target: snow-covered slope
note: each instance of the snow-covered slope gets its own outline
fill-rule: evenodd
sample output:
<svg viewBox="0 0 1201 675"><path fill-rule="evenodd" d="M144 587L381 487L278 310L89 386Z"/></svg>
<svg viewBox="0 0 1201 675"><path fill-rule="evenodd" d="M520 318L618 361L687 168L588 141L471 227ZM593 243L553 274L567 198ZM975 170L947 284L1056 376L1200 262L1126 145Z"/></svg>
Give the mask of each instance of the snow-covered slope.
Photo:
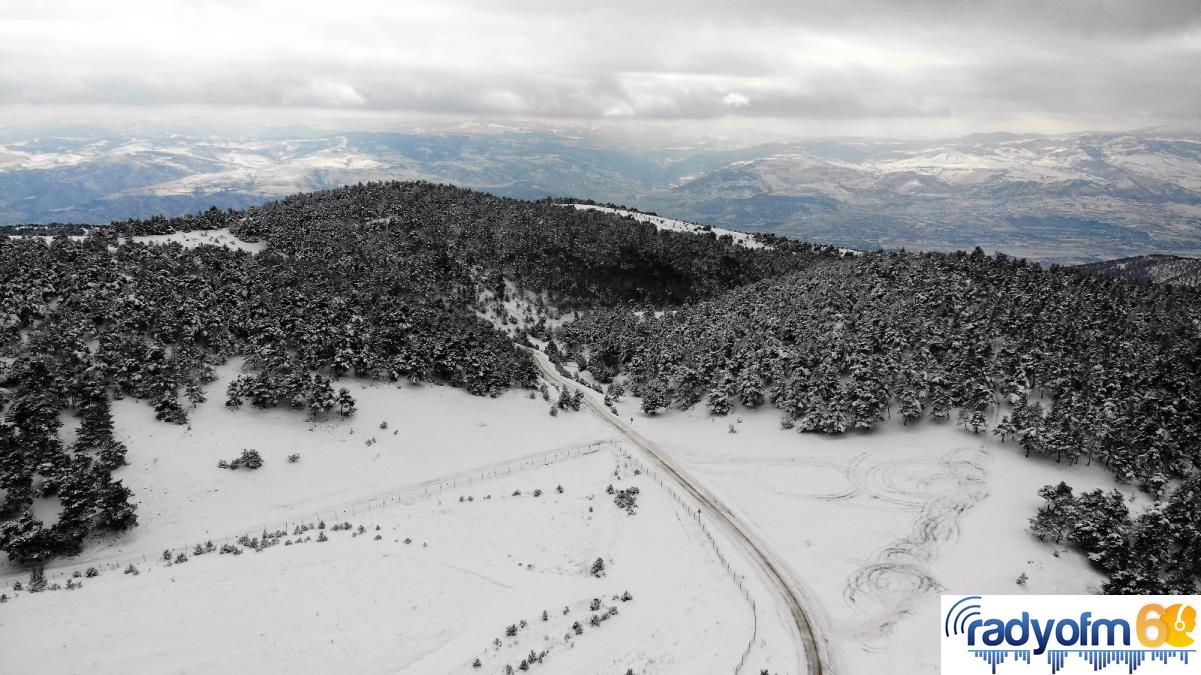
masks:
<svg viewBox="0 0 1201 675"><path fill-rule="evenodd" d="M748 233L714 227L706 227L692 223L638 212L602 206L576 203L569 205L577 209L588 210L595 210L631 218L640 222L650 223L660 230L698 234L710 232L719 237L724 236L730 236L736 244L748 248L763 248L764 244L756 240Z"/></svg>

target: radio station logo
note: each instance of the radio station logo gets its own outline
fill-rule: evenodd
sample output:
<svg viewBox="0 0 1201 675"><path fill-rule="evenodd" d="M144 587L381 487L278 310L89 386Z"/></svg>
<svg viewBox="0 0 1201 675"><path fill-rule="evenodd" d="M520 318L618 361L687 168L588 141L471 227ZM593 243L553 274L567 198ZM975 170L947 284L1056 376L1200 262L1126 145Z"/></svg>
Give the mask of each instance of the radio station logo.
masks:
<svg viewBox="0 0 1201 675"><path fill-rule="evenodd" d="M1201 596L942 596L942 672L968 675L979 673L1074 675L1080 673L1115 672L1166 675L1178 673L1201 674L1194 635Z"/></svg>

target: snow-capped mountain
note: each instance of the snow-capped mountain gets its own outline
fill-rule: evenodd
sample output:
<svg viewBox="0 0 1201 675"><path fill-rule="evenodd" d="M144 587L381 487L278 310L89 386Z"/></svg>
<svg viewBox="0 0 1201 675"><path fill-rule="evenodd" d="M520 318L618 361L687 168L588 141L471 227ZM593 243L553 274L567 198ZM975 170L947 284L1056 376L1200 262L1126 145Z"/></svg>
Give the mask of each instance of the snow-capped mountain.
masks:
<svg viewBox="0 0 1201 675"><path fill-rule="evenodd" d="M100 222L161 212L180 213L214 206L240 207L297 192L371 180L416 178L454 183L515 197L574 196L653 210L665 216L747 230L766 230L810 240L858 248L969 249L976 246L1040 260L1074 263L1157 252L1190 255L1201 253L1201 137L1180 133L1083 134L1048 136L1000 134L976 135L948 141L822 140L734 149L694 148L615 150L602 139L548 130L507 129L496 132L304 135L286 138L134 137L41 138L0 144L0 223L45 222Z"/></svg>
<svg viewBox="0 0 1201 675"><path fill-rule="evenodd" d="M1201 247L1201 143L1196 139L1094 134L1059 137L976 136L945 143L855 141L796 144L749 161L740 161L690 178L646 197L649 206L705 222L736 223L744 229L767 229L817 241L829 241L857 247L968 248L976 246L1039 259L1075 261L1154 251L1197 253Z"/></svg>

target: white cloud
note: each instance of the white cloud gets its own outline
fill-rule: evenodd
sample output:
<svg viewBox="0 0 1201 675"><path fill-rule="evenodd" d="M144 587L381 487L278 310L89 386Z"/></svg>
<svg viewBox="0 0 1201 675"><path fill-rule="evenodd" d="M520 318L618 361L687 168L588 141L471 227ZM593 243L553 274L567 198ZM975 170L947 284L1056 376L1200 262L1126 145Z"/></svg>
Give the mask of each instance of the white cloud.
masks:
<svg viewBox="0 0 1201 675"><path fill-rule="evenodd" d="M723 104L731 108L740 108L748 106L750 103L750 99L746 96L738 92L729 92L721 99Z"/></svg>
<svg viewBox="0 0 1201 675"><path fill-rule="evenodd" d="M315 106L320 107L327 106L331 107L358 106L365 104L367 100L352 85L342 82L316 81L309 81L303 85L286 90L281 97L281 102L285 105Z"/></svg>

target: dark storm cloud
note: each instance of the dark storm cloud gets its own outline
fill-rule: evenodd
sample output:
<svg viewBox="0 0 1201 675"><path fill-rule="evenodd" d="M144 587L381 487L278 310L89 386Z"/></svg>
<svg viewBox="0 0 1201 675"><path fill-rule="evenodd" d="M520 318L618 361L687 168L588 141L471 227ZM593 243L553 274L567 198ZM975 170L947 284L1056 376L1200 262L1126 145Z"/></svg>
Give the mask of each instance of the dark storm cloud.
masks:
<svg viewBox="0 0 1201 675"><path fill-rule="evenodd" d="M251 106L270 108L315 108L469 116L652 120L729 118L879 122L894 126L949 123L979 128L1050 123L1102 126L1132 120L1150 123L1193 118L1201 107L1201 3L1196 0L914 1L857 0L853 2L782 1L693 3L620 0L604 3L538 0L410 5L400 3L238 2L177 3L122 0L0 10L0 104L53 107L73 104Z"/></svg>

